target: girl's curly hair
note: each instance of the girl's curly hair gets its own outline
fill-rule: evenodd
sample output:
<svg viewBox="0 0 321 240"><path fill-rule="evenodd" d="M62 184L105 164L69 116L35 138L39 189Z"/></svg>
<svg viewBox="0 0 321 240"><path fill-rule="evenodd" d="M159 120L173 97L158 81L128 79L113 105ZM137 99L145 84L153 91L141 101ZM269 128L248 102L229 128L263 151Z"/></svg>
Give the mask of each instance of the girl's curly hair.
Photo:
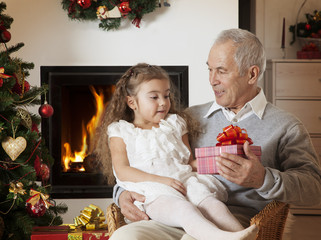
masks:
<svg viewBox="0 0 321 240"><path fill-rule="evenodd" d="M127 105L126 96L136 96L138 90L138 86L143 83L155 79L167 80L170 81L171 92L170 97L171 106L169 112L170 113L179 115L186 121L190 136L195 136L199 131L199 124L185 112L182 111L178 111L177 101L174 96L177 96L175 87L171 82L170 78L167 72L161 67L144 63L140 63L128 69L122 76L116 84L116 88L114 92L111 100L108 104L103 114L101 123L96 132L96 139L94 153L101 162L103 167L103 173L107 178L109 186L110 185L114 184L114 177L112 169L112 163L108 143L107 127L113 122L124 120L132 123L134 119L134 111Z"/></svg>

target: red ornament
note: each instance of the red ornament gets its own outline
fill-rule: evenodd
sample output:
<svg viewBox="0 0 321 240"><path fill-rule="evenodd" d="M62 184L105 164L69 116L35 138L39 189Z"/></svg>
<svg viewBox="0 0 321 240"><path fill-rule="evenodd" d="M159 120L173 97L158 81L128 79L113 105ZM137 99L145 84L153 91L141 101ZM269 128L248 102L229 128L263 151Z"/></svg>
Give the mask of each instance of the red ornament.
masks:
<svg viewBox="0 0 321 240"><path fill-rule="evenodd" d="M16 82L16 83L11 90L13 90L11 91L19 95L20 95L24 93L29 91L30 90L30 86L29 81L28 83L25 79L24 82L24 87L23 89L23 85L18 83L18 79ZM14 73L14 75L16 78L17 79L16 75Z"/></svg>
<svg viewBox="0 0 321 240"><path fill-rule="evenodd" d="M308 31L312 30L311 29L311 25L307 23L305 26L305 29Z"/></svg>
<svg viewBox="0 0 321 240"><path fill-rule="evenodd" d="M84 9L86 9L90 7L91 5L91 0L77 0L77 4L79 5Z"/></svg>
<svg viewBox="0 0 321 240"><path fill-rule="evenodd" d="M3 85L3 80L4 79L0 78L0 87L4 86Z"/></svg>
<svg viewBox="0 0 321 240"><path fill-rule="evenodd" d="M36 174L38 182L39 181L41 180L43 183L48 181L48 180L50 176L50 170L47 164L43 163L40 159L39 156L36 156L34 163L34 167Z"/></svg>
<svg viewBox="0 0 321 240"><path fill-rule="evenodd" d="M127 14L131 11L131 8L129 6L129 2L122 2L118 7L120 12L126 15Z"/></svg>
<svg viewBox="0 0 321 240"><path fill-rule="evenodd" d="M41 117L46 118L48 118L52 116L54 112L54 110L52 106L45 101L43 105L39 108L39 111L38 111L41 116Z"/></svg>
<svg viewBox="0 0 321 240"><path fill-rule="evenodd" d="M34 217L40 217L44 215L46 211L50 206L54 206L54 204L53 204L48 201L49 197L49 195L42 193L33 189L30 189L30 198L26 200L26 209L29 214Z"/></svg>
<svg viewBox="0 0 321 240"><path fill-rule="evenodd" d="M6 43L10 41L11 39L11 35L9 31L5 30L3 30L0 35L0 38L1 42Z"/></svg>
<svg viewBox="0 0 321 240"><path fill-rule="evenodd" d="M50 170L47 164L41 163L40 166L40 170L39 175L42 181L44 182L48 181L48 180L50 176Z"/></svg>
<svg viewBox="0 0 321 240"><path fill-rule="evenodd" d="M26 209L30 216L35 217L40 217L44 215L46 211L46 205L44 201L40 197L39 201L37 201L33 206L31 203L27 203L26 205Z"/></svg>

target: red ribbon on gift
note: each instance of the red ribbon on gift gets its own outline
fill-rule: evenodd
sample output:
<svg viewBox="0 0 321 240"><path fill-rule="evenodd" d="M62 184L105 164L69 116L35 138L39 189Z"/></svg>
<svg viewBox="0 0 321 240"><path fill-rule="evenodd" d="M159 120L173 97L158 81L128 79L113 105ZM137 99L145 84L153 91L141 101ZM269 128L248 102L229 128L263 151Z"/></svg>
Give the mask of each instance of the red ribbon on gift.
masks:
<svg viewBox="0 0 321 240"><path fill-rule="evenodd" d="M247 141L248 141L250 145L254 143L253 142L251 138L249 138L246 130L241 128L237 126L230 125L224 128L223 129L223 133L219 133L217 137L217 141L220 142L215 145L217 146L228 145L239 144L243 144Z"/></svg>

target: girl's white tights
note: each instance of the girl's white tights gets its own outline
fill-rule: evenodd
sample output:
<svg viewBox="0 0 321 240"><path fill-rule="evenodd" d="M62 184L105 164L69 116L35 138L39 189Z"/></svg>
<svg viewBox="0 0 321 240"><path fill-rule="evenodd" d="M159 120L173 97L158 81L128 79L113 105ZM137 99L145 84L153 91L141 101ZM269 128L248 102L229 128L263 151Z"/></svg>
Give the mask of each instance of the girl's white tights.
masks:
<svg viewBox="0 0 321 240"><path fill-rule="evenodd" d="M227 206L222 202L218 200L213 196L209 197L208 197L201 202L198 206L198 208L201 212L204 217L213 223L219 228L222 230L234 232L243 230L244 229L242 225L240 223L229 210Z"/></svg>
<svg viewBox="0 0 321 240"><path fill-rule="evenodd" d="M161 196L149 204L145 205L146 213L154 220L173 227L181 227L190 235L198 240L208 240L212 239L219 240L248 240L255 239L257 231L257 227L253 225L248 228L244 229L233 222L235 218L229 222L230 217L230 213L226 215L226 211L221 211L217 209L211 209L211 207L217 208L221 208L221 205L217 204L212 204L214 205L204 207L205 203L210 200L208 198L201 202L200 207L204 213L209 209L209 211L216 211L214 212L220 216L212 216L216 214L208 214L209 220L204 217L199 209L190 202L189 201L169 196ZM230 229L226 231L219 228ZM231 224L233 227L227 226Z"/></svg>

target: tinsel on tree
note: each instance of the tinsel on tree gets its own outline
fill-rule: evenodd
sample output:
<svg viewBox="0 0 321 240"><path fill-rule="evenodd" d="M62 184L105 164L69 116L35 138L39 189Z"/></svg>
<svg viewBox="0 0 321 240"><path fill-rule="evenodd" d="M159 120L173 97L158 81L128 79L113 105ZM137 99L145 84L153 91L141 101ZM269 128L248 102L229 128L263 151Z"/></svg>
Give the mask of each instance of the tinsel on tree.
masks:
<svg viewBox="0 0 321 240"><path fill-rule="evenodd" d="M67 11L70 19L75 20L90 20L88 21L100 20L99 27L105 30L114 30L119 28L121 24L121 19L127 19L131 21L136 27L140 27L141 20L145 14L152 12L157 8L161 6L161 0L62 0L62 5L63 9ZM164 6L169 6L171 5L164 0Z"/></svg>
<svg viewBox="0 0 321 240"><path fill-rule="evenodd" d="M37 114L32 113L28 111L28 107L41 104L41 96L45 96L47 86L37 87L33 87L25 80L29 75L29 70L34 69L34 63L26 62L19 58L10 56L24 46L23 42L12 46L6 46L12 37L8 30L13 22L13 18L5 14L6 4L2 2L0 4L0 139L1 143L0 150L0 239L30 239L31 232L33 226L40 226L59 225L63 222L60 214L67 212L67 208L65 204L56 205L54 201L50 198L50 187L47 183L49 178L50 170L53 161L37 127L40 123L41 117ZM39 108L40 114L44 108L45 117L49 117L45 104Z"/></svg>

